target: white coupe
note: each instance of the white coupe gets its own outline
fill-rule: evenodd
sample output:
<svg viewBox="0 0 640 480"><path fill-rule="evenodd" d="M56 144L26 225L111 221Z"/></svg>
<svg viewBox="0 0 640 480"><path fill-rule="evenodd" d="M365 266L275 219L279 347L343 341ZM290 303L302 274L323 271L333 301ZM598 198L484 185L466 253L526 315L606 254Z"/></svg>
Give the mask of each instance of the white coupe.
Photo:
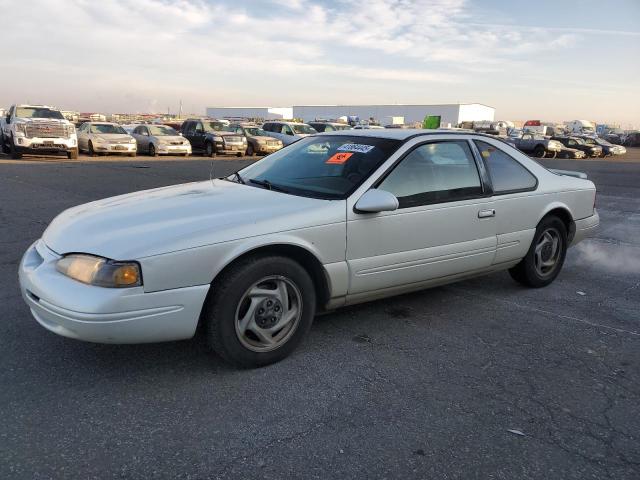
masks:
<svg viewBox="0 0 640 480"><path fill-rule="evenodd" d="M508 269L514 279L530 287L545 287L560 273L567 249L596 229L600 219L595 209L596 186L581 173L548 170L506 143L491 136L463 132L392 129L333 132L307 137L225 178L142 191L79 205L60 214L23 256L19 274L22 294L36 320L46 329L70 338L107 343L157 342L191 338L203 322L209 344L225 360L244 367L265 365L283 359L303 340L317 312Z"/></svg>

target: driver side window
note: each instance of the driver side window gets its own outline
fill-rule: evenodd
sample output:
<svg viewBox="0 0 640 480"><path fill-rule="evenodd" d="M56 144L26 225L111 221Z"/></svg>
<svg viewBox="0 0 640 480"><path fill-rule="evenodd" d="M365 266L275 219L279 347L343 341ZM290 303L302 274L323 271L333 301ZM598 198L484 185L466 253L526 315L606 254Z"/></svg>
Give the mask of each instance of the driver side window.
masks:
<svg viewBox="0 0 640 480"><path fill-rule="evenodd" d="M481 196L483 193L478 170L469 146L466 141L445 141L424 144L417 147L408 154L377 187L393 194L398 198L400 208L406 208L437 203L455 201Z"/></svg>
<svg viewBox="0 0 640 480"><path fill-rule="evenodd" d="M203 126L201 122L196 122L194 131L196 134L200 134L204 132L204 130Z"/></svg>

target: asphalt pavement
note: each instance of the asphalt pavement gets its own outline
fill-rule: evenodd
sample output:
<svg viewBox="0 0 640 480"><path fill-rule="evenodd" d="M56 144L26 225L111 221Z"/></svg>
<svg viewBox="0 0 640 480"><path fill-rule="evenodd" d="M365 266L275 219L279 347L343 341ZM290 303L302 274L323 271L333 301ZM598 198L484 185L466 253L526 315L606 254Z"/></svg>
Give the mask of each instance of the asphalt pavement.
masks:
<svg viewBox="0 0 640 480"><path fill-rule="evenodd" d="M0 479L281 479L285 478L458 479L639 479L640 467L640 162L544 160L551 167L585 171L598 187L597 205L602 221L598 234L570 251L563 271L553 285L536 291L514 283L506 272L341 310L317 318L305 343L294 355L278 364L255 370L237 370L225 365L200 339L162 344L120 346L85 343L50 334L32 319L18 292L17 268L21 255L61 210L85 202L130 191L206 179L232 172L252 160L169 160L141 158L125 160L74 161L44 160L0 161Z"/></svg>

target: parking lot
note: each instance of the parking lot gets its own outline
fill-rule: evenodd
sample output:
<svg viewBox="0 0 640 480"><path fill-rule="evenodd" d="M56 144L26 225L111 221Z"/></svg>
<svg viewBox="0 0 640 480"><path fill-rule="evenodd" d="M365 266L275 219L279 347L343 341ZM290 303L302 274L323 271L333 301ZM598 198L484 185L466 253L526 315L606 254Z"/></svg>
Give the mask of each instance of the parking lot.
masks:
<svg viewBox="0 0 640 480"><path fill-rule="evenodd" d="M506 272L340 310L317 318L306 342L294 355L277 364L257 370L236 370L221 362L200 339L163 344L117 346L83 343L51 334L33 321L17 289L17 270L21 255L63 208L131 191L223 176L256 159L82 157L78 160L27 157L19 161L0 156L0 287L0 415L0 479L80 478L85 479L333 478L638 479L640 475L640 150L632 148L622 160L543 160L548 167L585 171L598 187L597 205L602 223L597 235L569 251L564 269L553 285L534 291L515 284Z"/></svg>

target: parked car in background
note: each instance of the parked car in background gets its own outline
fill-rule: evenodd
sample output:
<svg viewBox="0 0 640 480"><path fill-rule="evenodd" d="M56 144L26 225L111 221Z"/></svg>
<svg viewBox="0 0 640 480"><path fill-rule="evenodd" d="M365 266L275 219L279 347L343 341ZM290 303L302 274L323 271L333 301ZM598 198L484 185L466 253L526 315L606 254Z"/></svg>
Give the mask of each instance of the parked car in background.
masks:
<svg viewBox="0 0 640 480"><path fill-rule="evenodd" d="M632 132L626 133L622 139L622 145L629 147L640 147L640 132L635 131L637 132Z"/></svg>
<svg viewBox="0 0 640 480"><path fill-rule="evenodd" d="M508 136L506 141L527 154L540 158L548 157L553 158L562 150L562 145L560 142L538 135L531 133L524 133L517 137Z"/></svg>
<svg viewBox="0 0 640 480"><path fill-rule="evenodd" d="M246 137L242 135L232 133L227 130L228 123L206 118L193 118L185 121L182 125L182 135L190 142L193 152L197 151L204 152L208 157L213 157L219 154L227 154L239 156L243 156L246 151L248 143Z"/></svg>
<svg viewBox="0 0 640 480"><path fill-rule="evenodd" d="M597 157L601 156L603 151L602 147L594 144L592 145L587 145L584 139L578 137L562 136L555 136L551 138L554 140L561 143L566 147L583 151L587 156L592 157Z"/></svg>
<svg viewBox="0 0 640 480"><path fill-rule="evenodd" d="M201 324L207 343L226 361L245 367L263 366L284 359L303 341L317 312L454 282L462 279L508 269L514 280L531 288L548 287L561 272L568 248L593 233L600 221L595 206L596 188L582 173L550 171L496 137L463 132L392 129L333 132L307 137L223 179L159 188L96 201L64 211L51 222L40 239L27 248L19 267L20 292L38 323L56 334L86 341L110 343L138 343L191 339Z"/></svg>
<svg viewBox="0 0 640 480"><path fill-rule="evenodd" d="M17 105L11 106L5 116L0 117L0 146L3 152L9 154L15 159L21 158L23 154L65 153L69 159L78 159L78 140L74 124L67 120L58 109L44 105Z"/></svg>
<svg viewBox="0 0 640 480"><path fill-rule="evenodd" d="M271 137L258 125L250 123L236 123L234 124L230 124L227 128L230 132L242 135L247 139L247 146L246 155L251 156L258 154L259 155L267 155L276 151L282 148L283 144L281 140Z"/></svg>
<svg viewBox="0 0 640 480"><path fill-rule="evenodd" d="M557 154L557 158L570 159L582 159L586 157L586 153L581 150L566 147L562 144L562 149Z"/></svg>
<svg viewBox="0 0 640 480"><path fill-rule="evenodd" d="M602 148L602 152L601 157L605 157L617 155L621 155L626 154L626 148L622 146L618 145L614 145L606 140L602 138L596 137L582 137L586 145L593 146L599 146Z"/></svg>
<svg viewBox="0 0 640 480"><path fill-rule="evenodd" d="M188 156L193 152L189 140L180 135L177 131L170 127L165 125L150 125L139 125L133 130L132 135L137 140L138 149L138 153L146 153L152 156L163 155L177 155Z"/></svg>
<svg viewBox="0 0 640 480"><path fill-rule="evenodd" d="M312 121L307 123L319 133L334 131L349 130L353 127L345 123L334 122L324 121Z"/></svg>
<svg viewBox="0 0 640 480"><path fill-rule="evenodd" d="M263 130L269 135L282 141L283 145L286 146L304 137L318 133L315 129L309 125L304 123L281 121L267 121L262 126Z"/></svg>
<svg viewBox="0 0 640 480"><path fill-rule="evenodd" d="M127 155L132 157L136 156L137 146L135 138L129 134L125 129L116 123L102 122L84 122L78 130L78 143L80 151L85 151L91 156L98 154L119 154Z"/></svg>

